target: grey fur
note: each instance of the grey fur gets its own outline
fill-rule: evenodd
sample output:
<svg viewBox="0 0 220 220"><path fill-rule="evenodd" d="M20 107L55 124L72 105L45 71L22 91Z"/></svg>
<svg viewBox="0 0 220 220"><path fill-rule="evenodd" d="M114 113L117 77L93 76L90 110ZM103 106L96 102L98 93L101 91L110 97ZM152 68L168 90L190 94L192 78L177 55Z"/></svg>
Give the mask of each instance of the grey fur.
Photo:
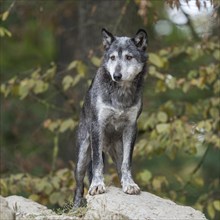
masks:
<svg viewBox="0 0 220 220"><path fill-rule="evenodd" d="M78 158L75 171L76 187L74 202L75 207L82 205L83 193L84 189L83 180L87 169L90 168L90 183L89 194L93 195L105 192L105 187L103 175L103 152L108 152L116 165L117 170L122 186L124 192L130 194L138 194L140 190L137 184L133 181L131 173L131 161L137 130L136 122L141 112L142 106L142 90L146 66L147 54L146 56L147 38L147 33L143 30L139 30L134 38L122 37L116 37L104 29L102 30L103 38L103 43L105 50L102 64L98 70L96 75L85 97L84 104L82 108L77 137Z"/></svg>

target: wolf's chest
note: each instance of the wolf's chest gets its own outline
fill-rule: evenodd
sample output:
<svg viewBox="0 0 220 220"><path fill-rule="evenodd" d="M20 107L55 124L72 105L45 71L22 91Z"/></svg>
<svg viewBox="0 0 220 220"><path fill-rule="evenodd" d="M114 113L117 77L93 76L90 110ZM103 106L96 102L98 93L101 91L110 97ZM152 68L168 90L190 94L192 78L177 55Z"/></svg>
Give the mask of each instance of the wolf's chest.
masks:
<svg viewBox="0 0 220 220"><path fill-rule="evenodd" d="M129 108L116 108L110 105L104 103L100 100L98 100L97 103L98 120L100 124L100 125L105 126L109 126L109 125L113 127L117 130L120 128L125 126L126 124L131 122L131 123L136 121L140 107L140 105L138 104L133 106Z"/></svg>

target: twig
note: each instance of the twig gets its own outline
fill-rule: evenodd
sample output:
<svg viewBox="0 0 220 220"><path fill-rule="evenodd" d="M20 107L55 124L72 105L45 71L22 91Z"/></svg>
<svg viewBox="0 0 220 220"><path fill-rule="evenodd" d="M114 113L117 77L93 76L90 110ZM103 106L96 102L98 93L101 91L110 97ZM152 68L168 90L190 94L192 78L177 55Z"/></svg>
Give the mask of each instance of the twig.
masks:
<svg viewBox="0 0 220 220"><path fill-rule="evenodd" d="M58 155L59 149L59 137L58 133L57 133L54 138L54 144L53 149L52 162L50 175L51 177L54 172L56 167L56 163Z"/></svg>
<svg viewBox="0 0 220 220"><path fill-rule="evenodd" d="M208 146L206 150L201 159L197 165L193 170L191 173L191 175L193 175L199 170L203 163L206 157L211 145L208 145Z"/></svg>
<svg viewBox="0 0 220 220"><path fill-rule="evenodd" d="M179 190L176 191L181 191L185 189L185 187L189 185L191 183L191 179L194 174L195 176L195 174L201 167L204 161L211 146L212 145L208 145L207 149L206 150L201 159L197 165L190 174L191 177L190 178Z"/></svg>

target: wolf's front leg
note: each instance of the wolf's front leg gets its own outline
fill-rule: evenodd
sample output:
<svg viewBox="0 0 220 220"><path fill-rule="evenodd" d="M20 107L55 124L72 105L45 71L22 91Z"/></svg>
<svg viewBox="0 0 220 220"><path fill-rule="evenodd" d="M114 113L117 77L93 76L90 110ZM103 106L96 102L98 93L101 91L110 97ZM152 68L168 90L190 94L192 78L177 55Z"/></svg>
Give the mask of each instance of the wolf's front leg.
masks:
<svg viewBox="0 0 220 220"><path fill-rule="evenodd" d="M95 123L92 123L91 133L91 137L92 157L92 181L89 190L89 194L92 195L101 194L105 192L106 190L104 182L103 173L103 160L102 155L103 141L103 137L102 130L98 124L98 123L93 122Z"/></svg>
<svg viewBox="0 0 220 220"><path fill-rule="evenodd" d="M84 202L83 196L84 190L84 185L83 181L85 176L86 170L88 164L91 159L91 155L89 145L89 134L84 122L83 119L81 119L78 130L77 135L77 140L76 144L77 148L77 160L75 172L76 186L76 188L74 198L74 208L82 206Z"/></svg>
<svg viewBox="0 0 220 220"><path fill-rule="evenodd" d="M140 193L140 189L136 183L134 181L131 174L131 166L133 150L135 142L136 136L136 130L137 132L136 124L132 125L128 125L123 132L123 158L121 170L122 175L121 180L122 187L124 192L128 194L138 194Z"/></svg>

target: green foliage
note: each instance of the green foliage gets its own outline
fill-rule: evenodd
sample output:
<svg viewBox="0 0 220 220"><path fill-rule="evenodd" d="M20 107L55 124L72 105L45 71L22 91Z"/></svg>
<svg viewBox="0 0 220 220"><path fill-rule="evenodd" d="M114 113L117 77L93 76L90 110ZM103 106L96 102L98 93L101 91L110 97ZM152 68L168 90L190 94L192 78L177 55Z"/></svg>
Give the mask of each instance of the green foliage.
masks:
<svg viewBox="0 0 220 220"><path fill-rule="evenodd" d="M146 145L141 147L153 146L153 150L158 147L154 145L159 145L165 149L171 146L179 148L186 148L187 144L189 148L193 148L204 143L199 143L198 138L199 134L203 135L206 144L211 144L216 148L220 148L220 145L218 137L219 123L220 119L219 114L220 101L218 96L219 94L219 88L218 71L220 67L218 60L215 59L213 51L220 50L218 42L213 41L211 42L203 42L203 49L197 45L193 45L199 50L191 50L189 46L171 49L169 48L158 52L158 54L162 54L160 58L157 54L157 59L154 58L149 60L149 73L151 77L156 78L156 93L162 93L169 92L169 90L182 91L182 97L176 102L169 100L161 105L160 106L157 112L142 114L142 117L139 123L139 128L144 131L147 130L147 140ZM186 70L184 77L180 76L178 77L172 75L180 75L180 73L172 72L172 58L179 56L182 51L191 51L187 53L186 60L198 60L204 56L213 56L213 61L208 65L198 65L198 69L192 70ZM204 99L199 99L195 102L193 104L189 101L184 100L184 96L190 94L194 90L206 90L208 95L205 95ZM162 68L162 64L164 60L169 69L166 67ZM169 70L169 74L165 72ZM166 146L162 146L164 142Z"/></svg>
<svg viewBox="0 0 220 220"><path fill-rule="evenodd" d="M65 168L57 171L52 175L48 175L41 178L32 176L29 174L23 174L23 173L11 175L0 180L1 196L5 196L13 194L17 194L22 195L40 203L46 205L50 204L51 205L57 205L62 206L68 201L72 201L73 192L75 184L72 171Z"/></svg>
<svg viewBox="0 0 220 220"><path fill-rule="evenodd" d="M135 178L142 189L173 200L182 204L190 205L204 212L211 219L217 219L220 214L219 167L219 158L220 142L219 138L220 122L220 82L219 78L220 60L220 47L219 40L215 35L196 41L186 41L180 44L176 43L174 34L170 44L166 47L161 43L163 49L159 49L157 38L152 37L152 47L149 52L148 71L144 93L144 102L143 111L138 122L139 133L134 152L134 160ZM87 74L101 63L101 58L92 49L85 60L80 60L77 54L73 60L60 67L58 62L48 62L55 50L53 28L46 28L49 24L43 25L39 37L36 32L38 24L35 20L25 21L29 26L26 31L21 27L25 40L16 44L11 33L15 34L6 24L10 18L12 5L1 14L2 25L0 29L0 36L5 40L4 49L6 54L1 60L3 69L7 74L1 83L0 90L4 108L11 110L11 115L7 113L4 121L8 120L3 131L5 137L3 154L12 160L12 145L17 151L15 162L19 157L19 152L21 160L24 164L24 139L28 144L29 152L33 151L33 146L37 145L37 149L44 153L36 153L38 160L46 152L51 157L47 161L48 173L42 177L21 173L15 174L9 169L0 180L1 195L5 196L13 194L20 194L46 205L55 207L61 206L57 213L69 212L72 207L72 195L75 183L70 169L60 169L60 154L69 153L66 149L66 140L76 128L78 121L79 109L83 95L92 77ZM149 1L145 6L138 0L133 0L139 8L139 13L144 23L148 21L153 31L153 24L163 13L162 1ZM34 140L32 132L22 126L13 126L19 120L21 125L29 122L38 135ZM107 177L108 183L118 183L115 170L109 169L110 173ZM20 63L20 59L26 60L30 70L20 73L20 69L25 68ZM177 0L166 1L172 7L180 7ZM131 1L126 1L121 13L126 13L127 8ZM42 48L29 40L33 38L37 42L39 41ZM16 62L12 59L13 55L20 57ZM38 114L42 116L37 121L33 120ZM79 216L83 215L85 209L79 211ZM33 110L29 107L33 105L37 108ZM36 139L43 142L35 144ZM121 14L119 23L123 19ZM45 62L50 65L45 67ZM185 38L182 33L181 38Z"/></svg>

